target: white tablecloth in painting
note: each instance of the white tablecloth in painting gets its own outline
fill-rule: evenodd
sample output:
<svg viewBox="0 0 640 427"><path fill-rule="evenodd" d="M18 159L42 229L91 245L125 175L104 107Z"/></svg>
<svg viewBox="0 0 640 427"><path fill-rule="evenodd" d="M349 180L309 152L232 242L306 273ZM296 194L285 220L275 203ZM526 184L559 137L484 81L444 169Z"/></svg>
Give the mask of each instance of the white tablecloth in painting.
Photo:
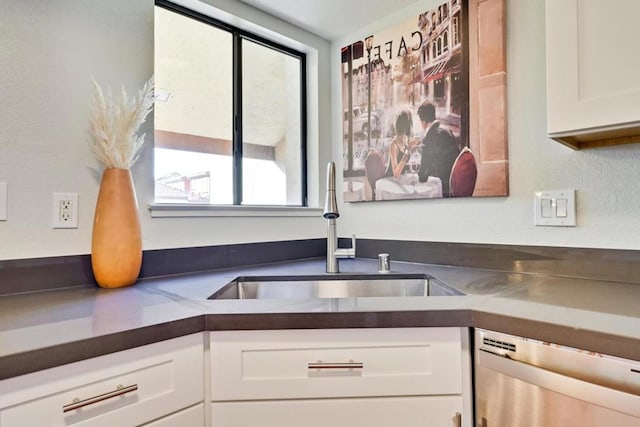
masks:
<svg viewBox="0 0 640 427"><path fill-rule="evenodd" d="M375 188L376 200L392 200L411 199L434 198L442 198L442 186L440 178L429 176L427 181L423 183L419 182L415 174L403 174L399 178L391 177L387 177L380 179L376 182Z"/></svg>
<svg viewBox="0 0 640 427"><path fill-rule="evenodd" d="M365 186L364 182L360 181L353 180L343 181L343 198L344 202L354 202L363 201L365 198Z"/></svg>

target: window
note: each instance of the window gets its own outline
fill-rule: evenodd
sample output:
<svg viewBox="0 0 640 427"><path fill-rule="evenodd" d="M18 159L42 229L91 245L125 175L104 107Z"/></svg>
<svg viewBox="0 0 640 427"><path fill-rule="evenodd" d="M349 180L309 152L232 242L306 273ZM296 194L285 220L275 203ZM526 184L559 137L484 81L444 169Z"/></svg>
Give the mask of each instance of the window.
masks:
<svg viewBox="0 0 640 427"><path fill-rule="evenodd" d="M455 47L456 46L460 44L460 34L459 17L457 16L452 18L453 43Z"/></svg>
<svg viewBox="0 0 640 427"><path fill-rule="evenodd" d="M155 10L155 77L156 85L155 124L155 203L190 203L220 205L282 206L306 206L306 91L305 54L164 0L157 0Z"/></svg>

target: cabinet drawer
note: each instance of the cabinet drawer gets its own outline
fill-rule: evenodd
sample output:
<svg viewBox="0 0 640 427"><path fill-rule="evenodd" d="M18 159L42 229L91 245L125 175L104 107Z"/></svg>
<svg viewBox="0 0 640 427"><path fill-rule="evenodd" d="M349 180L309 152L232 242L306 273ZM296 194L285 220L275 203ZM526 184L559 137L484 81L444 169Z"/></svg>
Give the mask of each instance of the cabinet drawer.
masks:
<svg viewBox="0 0 640 427"><path fill-rule="evenodd" d="M470 425L470 420L462 419L462 398L458 396L406 396L402 397L299 400L232 402L217 402L212 404L212 426L237 427L257 426L266 427L296 426L313 427L386 427L390 426L413 427L433 426L438 427L455 427ZM459 424L457 413L461 419Z"/></svg>
<svg viewBox="0 0 640 427"><path fill-rule="evenodd" d="M356 329L211 332L211 376L213 401L331 397L425 395L436 394L462 394L461 328L403 328L399 329Z"/></svg>
<svg viewBox="0 0 640 427"><path fill-rule="evenodd" d="M24 426L131 426L143 423L202 401L204 392L203 379L203 334L195 334L91 359L6 380L0 382L0 427Z"/></svg>

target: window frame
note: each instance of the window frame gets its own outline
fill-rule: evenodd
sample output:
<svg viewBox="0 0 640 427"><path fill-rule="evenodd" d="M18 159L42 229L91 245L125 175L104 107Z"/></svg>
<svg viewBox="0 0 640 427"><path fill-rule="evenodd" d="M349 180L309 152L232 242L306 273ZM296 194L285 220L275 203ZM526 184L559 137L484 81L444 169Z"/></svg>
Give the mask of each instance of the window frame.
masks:
<svg viewBox="0 0 640 427"><path fill-rule="evenodd" d="M308 142L307 121L307 57L305 53L241 28L235 26L221 20L167 0L154 0L155 5L230 33L232 37L233 49L232 69L233 87L232 93L233 99L232 115L233 125L232 147L233 177L233 205L215 204L183 204L161 203L165 206L174 206L184 210L191 206L196 206L214 209L220 208L228 212L238 212L242 209L254 209L270 211L274 209L291 209L298 211L309 207L307 173L308 168L307 149ZM300 60L300 174L301 192L300 205L254 205L242 204L243 178L243 163L242 90L242 40L246 40L263 46L293 57ZM152 207L157 208L159 204L154 203Z"/></svg>

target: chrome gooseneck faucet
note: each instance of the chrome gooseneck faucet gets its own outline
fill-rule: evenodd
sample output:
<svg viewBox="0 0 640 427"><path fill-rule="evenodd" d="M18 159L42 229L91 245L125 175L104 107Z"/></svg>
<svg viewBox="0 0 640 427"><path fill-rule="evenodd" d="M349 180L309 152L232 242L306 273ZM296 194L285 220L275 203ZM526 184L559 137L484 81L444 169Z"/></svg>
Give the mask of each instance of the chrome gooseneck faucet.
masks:
<svg viewBox="0 0 640 427"><path fill-rule="evenodd" d="M338 249L336 225L336 220L339 216L336 198L335 171L335 166L334 162L329 162L327 169L327 190L324 209L323 213L323 217L328 220L327 239L327 250L326 273L339 273L338 258L355 258L356 242L355 234L352 237L352 248Z"/></svg>

